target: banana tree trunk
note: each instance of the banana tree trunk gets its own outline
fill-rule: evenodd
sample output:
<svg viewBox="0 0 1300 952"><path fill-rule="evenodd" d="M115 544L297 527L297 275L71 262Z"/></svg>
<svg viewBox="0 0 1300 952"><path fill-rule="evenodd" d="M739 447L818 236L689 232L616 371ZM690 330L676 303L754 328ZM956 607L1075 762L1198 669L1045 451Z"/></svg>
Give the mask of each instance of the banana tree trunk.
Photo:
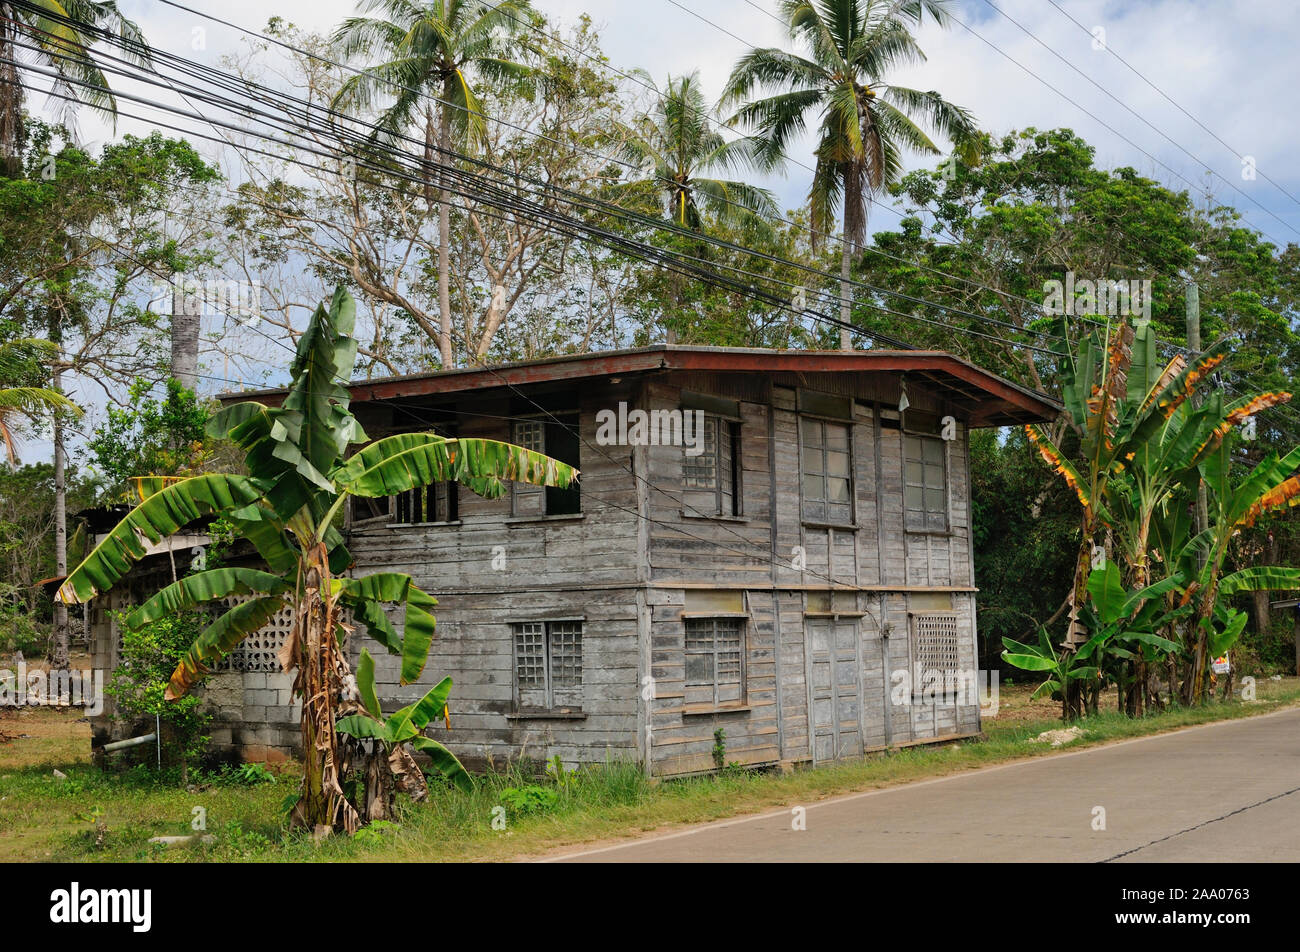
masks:
<svg viewBox="0 0 1300 952"><path fill-rule="evenodd" d="M348 666L338 639L339 606L330 593L331 581L325 547L321 545L316 547L304 572L302 590L295 614L295 629L292 643L297 649L297 676L294 688L302 699L301 723L304 772L302 795L292 814L293 824L320 834L332 832L352 833L361 826L360 817L345 795L342 786L344 768L340 740L335 728L339 700Z"/></svg>
<svg viewBox="0 0 1300 952"><path fill-rule="evenodd" d="M1187 703L1199 703L1205 700L1207 690L1206 671L1208 664L1208 637L1202 621L1212 622L1214 605L1217 594L1217 579L1212 579L1202 597L1201 607L1195 616L1194 627L1195 640L1185 699Z"/></svg>

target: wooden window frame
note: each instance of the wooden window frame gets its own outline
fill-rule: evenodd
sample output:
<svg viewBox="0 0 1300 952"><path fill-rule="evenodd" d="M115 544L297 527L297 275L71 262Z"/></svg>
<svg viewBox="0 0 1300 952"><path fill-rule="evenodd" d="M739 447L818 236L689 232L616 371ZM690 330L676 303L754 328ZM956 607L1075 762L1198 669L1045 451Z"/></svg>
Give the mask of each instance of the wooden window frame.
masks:
<svg viewBox="0 0 1300 952"><path fill-rule="evenodd" d="M695 477L687 476L690 461L702 458L706 453L691 458L682 448L682 470L683 516L699 518L740 518L744 516L742 465L742 423L741 418L702 410L705 428L712 424L715 433L713 453L713 486L687 486L687 480ZM708 493L711 489L714 497L713 512L708 512L686 504L685 499L686 494ZM724 445L729 446L729 466L724 467ZM729 482L731 499L729 507L724 505ZM683 415L696 412L696 408L682 407ZM723 469L730 469L724 481ZM726 444L721 437L725 429Z"/></svg>
<svg viewBox="0 0 1300 952"><path fill-rule="evenodd" d="M920 657L920 637L923 620L935 619L952 625L952 663L951 670L955 673L960 673L960 614L955 611L922 611L908 613L909 658L912 664L913 674L919 679L912 686L912 696L914 700L923 699L925 690L924 677L926 669L923 662L927 660ZM935 694L936 700L955 700L957 689L955 685L949 691L949 685L943 683ZM948 671L947 667L939 667L935 665L935 670Z"/></svg>
<svg viewBox="0 0 1300 952"><path fill-rule="evenodd" d="M856 482L855 474L853 420L827 417L801 412L797 417L798 466L799 478L800 514L802 524L845 529L856 528ZM833 503L828 499L829 475L827 471L828 449L826 439L826 426L836 426L844 429L847 442L848 472L848 503ZM805 473L805 452L808 448L805 442L804 431L805 420L815 423L821 427L821 474ZM805 492L805 478L810 475L821 475L823 497L813 502L820 502L825 509L822 519L812 518L807 513L808 498ZM846 521L839 521L831 518L830 505L847 505L848 509Z"/></svg>
<svg viewBox="0 0 1300 952"><path fill-rule="evenodd" d="M517 716L542 715L582 715L585 703L584 654L585 618L556 618L514 622L510 626L512 653L512 680L514 712ZM541 660L531 663L528 667L540 670L542 677L541 689L544 701L542 705L525 705L522 700L524 688L520 681L521 665L521 635L540 635ZM557 631L558 626L576 626L576 681L569 679L563 684L557 684L556 659L556 635L575 633ZM578 703L556 703L556 689L577 692ZM538 632L524 632L529 627L540 628ZM538 690L536 686L530 685L531 690Z"/></svg>
<svg viewBox="0 0 1300 952"><path fill-rule="evenodd" d="M577 455L581 456L581 416L579 410L557 410L545 413L516 415L509 422L509 442L548 455L552 455L547 449L547 431L549 426L573 426L577 431ZM580 489L576 482L567 490L576 493L577 509L573 512L553 513L551 487L537 487L512 481L510 518L519 520L581 518L584 513ZM519 427L535 423L539 428L541 449L523 443L519 436ZM541 494L540 513L520 512L520 498L534 494ZM576 460L568 465L580 468L580 460ZM565 418L571 418L571 423L565 422Z"/></svg>
<svg viewBox="0 0 1300 952"><path fill-rule="evenodd" d="M747 649L749 637L749 615L734 613L715 613L706 615L684 615L683 620L683 689L688 692L690 688L712 687L712 700L693 704L688 701L685 706L711 710L725 710L744 707L748 704L747 675ZM712 660L712 680L694 682L690 680L688 658L693 655L709 656ZM708 622L711 648L689 648L692 628ZM735 680L724 680L720 677L723 654L736 654L737 671ZM719 624L733 625L737 641L734 648L719 646ZM735 683L738 691L738 698L723 700L720 696L722 686Z"/></svg>
<svg viewBox="0 0 1300 952"><path fill-rule="evenodd" d="M901 435L902 494L904 531L911 533L925 533L946 534L951 532L951 492L948 441L932 433L923 433L903 428ZM925 441L933 441L939 445L943 503L941 512L929 510L925 497L930 488L926 480L926 469L936 464L926 462L924 458ZM922 507L919 511L908 508L907 494L909 488L921 488ZM910 463L918 463L922 468L921 484L909 481L908 467ZM921 459L913 459L908 452L908 442L913 439L921 441ZM931 515L942 515L942 526L931 525ZM914 513L919 513L921 525L914 524Z"/></svg>

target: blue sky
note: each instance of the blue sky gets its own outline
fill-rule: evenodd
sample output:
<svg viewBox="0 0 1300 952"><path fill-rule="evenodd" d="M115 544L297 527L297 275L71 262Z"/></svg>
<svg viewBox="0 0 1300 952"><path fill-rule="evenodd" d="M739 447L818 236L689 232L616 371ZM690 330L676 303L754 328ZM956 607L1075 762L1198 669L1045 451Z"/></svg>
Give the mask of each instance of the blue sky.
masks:
<svg viewBox="0 0 1300 952"><path fill-rule="evenodd" d="M1073 128L1092 144L1103 167L1130 166L1170 186L1205 193L1240 210L1247 222L1280 246L1300 238L1300 173L1291 157L1300 135L1295 49L1300 43L1300 6L1292 0L1258 0L1247 5L1221 0L1055 0L1059 10L1048 0L960 0L953 12L962 23L945 30L928 23L918 36L928 61L898 75L897 82L939 92L972 110L981 126L997 133L1027 126ZM751 45L789 45L770 0L533 0L537 8L567 23L588 12L600 28L604 49L615 67L643 67L657 80L698 69L708 92L717 94L737 57ZM236 32L155 0L123 0L120 5L156 47L212 63L238 49ZM183 0L187 5L257 30L273 12L303 28L326 31L355 10L354 0L277 0L272 11L264 0ZM793 165L788 175L767 181L788 208L800 204L807 190L808 171ZM99 144L116 134L148 131L140 123L126 119L113 131L85 112L80 125L84 140ZM1115 52L1172 97L1188 114L1167 100L1109 51ZM898 219L884 210L873 210L871 229L890 228ZM49 456L47 445L32 440L23 456L30 461ZM1243 155L1259 170L1253 180L1243 176ZM220 158L209 143L195 144L213 159ZM1032 37L997 11L1017 20ZM1113 99L1079 73L1115 95Z"/></svg>

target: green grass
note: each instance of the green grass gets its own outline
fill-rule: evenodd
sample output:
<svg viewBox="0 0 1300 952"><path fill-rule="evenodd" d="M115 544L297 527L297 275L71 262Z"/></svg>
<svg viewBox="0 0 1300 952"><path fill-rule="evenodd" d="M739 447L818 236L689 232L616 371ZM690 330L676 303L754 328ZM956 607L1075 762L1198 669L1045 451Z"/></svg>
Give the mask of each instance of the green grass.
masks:
<svg viewBox="0 0 1300 952"><path fill-rule="evenodd" d="M232 778L204 778L189 791L156 780L147 770L108 775L85 763L36 762L30 751L19 763L0 745L0 860L123 861L351 861L497 860L538 855L600 841L811 802L833 796L1055 753L1045 744L1031 742L1040 732L1062 726L1040 706L1021 703L1019 714L987 721L985 739L906 748L868 756L862 760L790 774L729 770L720 775L660 782L648 781L634 764L615 762L579 770L559 785L524 765L481 777L473 794L435 788L426 804L401 803L396 823L355 838L335 837L320 841L284 832L281 802L295 790L295 779L287 774L273 783L242 786ZM1135 721L1108 711L1081 723L1090 733L1067 747L1076 749L1205 723L1265 713L1300 703L1300 680L1289 678L1284 682L1259 682L1259 701L1215 703L1200 708L1176 709ZM162 851L146 843L150 836L188 834L195 806L204 808L214 845ZM507 807L502 791L531 784L555 791L554 804L529 814ZM496 808L505 809L505 829L492 829ZM66 756L66 747L50 742L57 756ZM65 781L53 777L55 765L68 775ZM1017 685L1010 696L1028 693Z"/></svg>

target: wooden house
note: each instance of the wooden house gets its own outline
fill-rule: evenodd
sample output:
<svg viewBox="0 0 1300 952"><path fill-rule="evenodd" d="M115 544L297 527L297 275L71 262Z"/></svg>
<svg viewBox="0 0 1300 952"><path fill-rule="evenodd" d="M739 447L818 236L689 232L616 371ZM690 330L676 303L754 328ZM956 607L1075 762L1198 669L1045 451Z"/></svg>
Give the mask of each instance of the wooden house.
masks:
<svg viewBox="0 0 1300 952"><path fill-rule="evenodd" d="M449 724L430 731L471 765L525 756L583 762L633 758L656 776L712 770L719 736L725 761L746 765L832 762L889 746L970 736L980 732L979 702L946 680L923 692L925 672L974 674L977 665L968 436L971 429L1046 420L1060 412L1056 403L945 353L908 351L805 352L665 345L354 383L352 408L372 438L412 429L513 441L580 467L580 485L566 491L517 486L503 499L486 500L452 484L382 500L354 500L347 526L356 572L405 571L438 599L437 634L422 684L399 685L396 660L375 651L384 706L408 704L444 675L453 677ZM235 654L205 688L225 713L213 740L255 756L292 747L296 714L272 657L284 625L274 626ZM280 391L228 397L276 402ZM109 664L113 640L105 629L100 655Z"/></svg>

